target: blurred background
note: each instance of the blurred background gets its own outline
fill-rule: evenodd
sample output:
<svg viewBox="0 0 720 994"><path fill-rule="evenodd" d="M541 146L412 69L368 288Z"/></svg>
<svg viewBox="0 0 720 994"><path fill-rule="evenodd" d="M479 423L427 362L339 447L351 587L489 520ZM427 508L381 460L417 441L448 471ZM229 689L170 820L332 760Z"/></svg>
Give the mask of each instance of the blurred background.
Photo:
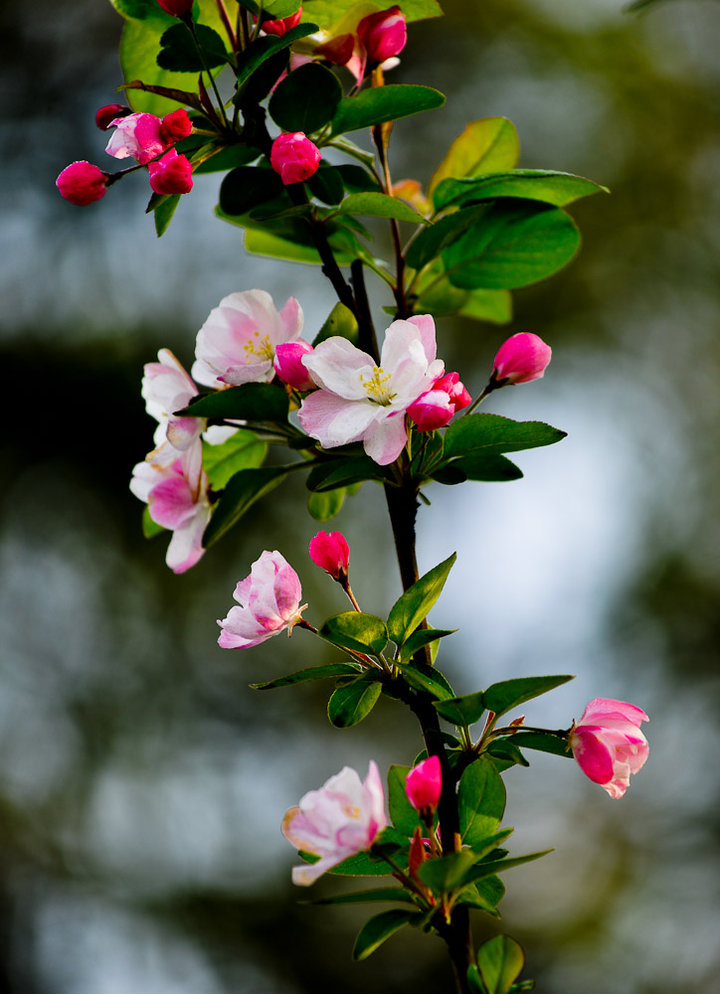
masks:
<svg viewBox="0 0 720 994"><path fill-rule="evenodd" d="M333 877L305 894L289 884L294 852L279 833L283 812L344 765L411 763L420 745L413 723L384 701L358 729L337 732L326 722L321 685L256 694L248 685L327 658L304 631L244 654L223 652L214 642L235 585L263 549L279 548L301 573L312 622L345 608L337 590L308 560L305 547L317 528L306 514L303 482L293 480L258 507L191 572L176 578L164 566L165 539L143 540L140 505L127 490L131 468L151 446L152 428L138 392L143 364L168 345L189 367L196 330L224 294L257 286L270 288L278 305L297 294L311 338L334 303L319 271L247 257L238 231L212 218L218 176L201 176L161 242L145 214L146 180L140 174L115 187L101 204L75 209L56 194L54 178L73 159L103 162L105 140L92 123L97 106L117 100L119 18L104 0L24 3L6 0L0 10L1 176L0 367L9 396L1 438L0 619L0 990L20 994L298 994L323 990L401 992L451 990L443 945L406 929L364 964L352 964L349 951L366 911L316 908L297 901L345 888ZM423 572L457 549L461 554L432 623L461 630L444 645L442 663L460 694L511 676L571 672L578 679L525 708L531 724L566 727L594 695L628 699L650 713L651 758L622 802L612 801L570 762L539 754L507 775L513 853L555 847L553 855L508 874L502 923L477 917L478 940L502 928L525 945L539 992L557 994L717 994L720 990L719 636L720 570L720 294L720 3L669 2L640 17L624 14L620 0L445 0L446 19L415 25L395 81L430 83L448 94L447 107L396 126L392 173L427 181L443 150L470 119L508 115L521 133L523 166L572 170L613 188L572 208L585 238L581 256L558 277L515 293L516 317L508 328L445 320L439 328L440 353L474 393L485 383L495 349L511 331L534 330L555 348L546 379L499 394L487 410L550 422L570 433L557 447L520 454L523 481L430 490L433 506L420 512L419 559ZM353 585L366 611L383 613L400 591L380 491L368 483L333 522L351 541Z"/></svg>

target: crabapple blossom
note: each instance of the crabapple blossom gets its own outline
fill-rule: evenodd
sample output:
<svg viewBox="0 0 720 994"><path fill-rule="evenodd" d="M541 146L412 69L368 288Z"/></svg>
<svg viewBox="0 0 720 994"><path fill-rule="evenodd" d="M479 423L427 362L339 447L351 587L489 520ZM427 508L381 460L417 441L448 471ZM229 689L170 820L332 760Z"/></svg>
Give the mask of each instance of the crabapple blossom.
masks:
<svg viewBox="0 0 720 994"><path fill-rule="evenodd" d="M273 364L279 379L294 389L303 392L315 389L315 385L302 361L303 357L313 351L313 347L303 339L298 339L297 341L281 343L276 347Z"/></svg>
<svg viewBox="0 0 720 994"><path fill-rule="evenodd" d="M237 583L233 596L240 606L233 606L226 617L218 622L222 629L217 643L223 648L245 648L257 645L286 629L290 635L294 626L302 620L302 612L308 605L300 605L302 590L298 575L278 551L264 551L252 566L250 575Z"/></svg>
<svg viewBox="0 0 720 994"><path fill-rule="evenodd" d="M134 158L142 166L164 151L167 146L160 135L161 119L151 113L139 112L115 118L109 125L116 127L106 146L106 152L117 159Z"/></svg>
<svg viewBox="0 0 720 994"><path fill-rule="evenodd" d="M408 799L414 808L420 812L434 812L438 805L442 788L442 782L441 765L438 756L434 755L421 762L411 769L406 778L406 792Z"/></svg>
<svg viewBox="0 0 720 994"><path fill-rule="evenodd" d="M458 410L462 410L471 403L470 395L460 380L457 372L451 372L439 378L432 387L408 407L408 415L415 424L419 431L435 430L446 426Z"/></svg>
<svg viewBox="0 0 720 994"><path fill-rule="evenodd" d="M148 169L150 186L154 192L160 195L171 195L188 193L193 188L192 167L187 157L171 148L159 160L148 162Z"/></svg>
<svg viewBox="0 0 720 994"><path fill-rule="evenodd" d="M335 580L339 580L343 577L347 577L349 561L349 548L345 537L339 532L328 533L320 530L309 543L309 554L312 561L318 566L323 569Z"/></svg>
<svg viewBox="0 0 720 994"><path fill-rule="evenodd" d="M552 350L540 337L532 333L521 332L514 335L505 341L496 354L493 367L492 380L499 385L525 383L543 377L545 370L551 359Z"/></svg>
<svg viewBox="0 0 720 994"><path fill-rule="evenodd" d="M373 13L363 18L357 26L357 35L367 54L367 61L373 64L381 63L398 55L404 49L407 39L407 33L405 17L399 6L395 5L387 9Z"/></svg>
<svg viewBox="0 0 720 994"><path fill-rule="evenodd" d="M285 18L279 19L269 19L262 22L261 27L262 31L269 35L282 36L289 30L297 25L301 20L303 9L301 5L300 8L293 14Z"/></svg>
<svg viewBox="0 0 720 994"><path fill-rule="evenodd" d="M198 333L195 352L196 360L191 370L193 378L199 383L216 388L226 384L237 385L249 382L270 382L275 374L274 361L276 348L281 343L298 341L303 325L303 312L296 298L291 297L280 312L276 310L271 295L265 291L256 289L231 294L222 299L218 307L213 309Z"/></svg>
<svg viewBox="0 0 720 994"><path fill-rule="evenodd" d="M581 718L571 729L569 741L573 754L581 769L592 781L599 784L613 798L622 797L629 785L630 775L638 772L647 760L650 746L640 728L641 722L649 720L645 712L633 705L618 700L597 698L588 704Z"/></svg>
<svg viewBox="0 0 720 994"><path fill-rule="evenodd" d="M84 159L73 163L64 168L57 178L56 185L62 197L72 203L79 206L85 206L102 198L106 192L109 178L109 174Z"/></svg>
<svg viewBox="0 0 720 994"><path fill-rule="evenodd" d="M198 393L197 387L182 365L169 349L161 349L158 353L158 362L145 364L141 393L146 402L146 411L159 422L154 437L155 445L160 446L166 439L178 450L185 450L205 428L206 419L190 417L176 417L174 412L186 407Z"/></svg>
<svg viewBox="0 0 720 994"><path fill-rule="evenodd" d="M272 168L280 175L283 184L289 185L307 180L317 171L322 157L320 150L303 132L283 133L272 144L270 159Z"/></svg>
<svg viewBox="0 0 720 994"><path fill-rule="evenodd" d="M394 321L386 331L379 365L368 355L343 338L336 336L323 341L302 360L320 389L305 398L299 412L299 419L306 432L319 441L325 449L362 441L367 455L380 465L387 465L397 458L407 442L405 411L443 374L443 362L437 359L434 321L430 315L418 315L409 319Z"/></svg>
<svg viewBox="0 0 720 994"><path fill-rule="evenodd" d="M306 793L301 799L299 805L288 810L283 820L282 831L286 838L298 849L320 857L319 862L293 867L292 880L296 885L307 886L313 883L325 872L356 853L369 849L379 834L387 825L383 787L378 768L374 761L370 761L367 777L362 782L356 770L345 767L325 783L322 788Z"/></svg>

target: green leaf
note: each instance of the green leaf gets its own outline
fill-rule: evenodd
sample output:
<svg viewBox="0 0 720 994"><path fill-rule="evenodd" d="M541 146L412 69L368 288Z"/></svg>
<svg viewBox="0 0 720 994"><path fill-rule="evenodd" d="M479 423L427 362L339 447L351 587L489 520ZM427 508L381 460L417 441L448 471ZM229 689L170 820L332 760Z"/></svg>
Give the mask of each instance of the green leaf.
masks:
<svg viewBox="0 0 720 994"><path fill-rule="evenodd" d="M342 876L386 876L394 872L388 863L377 855L372 855L368 852L361 852L350 857L328 871L330 874Z"/></svg>
<svg viewBox="0 0 720 994"><path fill-rule="evenodd" d="M462 893L459 899L459 903L483 910L493 915L498 916L497 906L505 893L505 887L498 876L490 876L473 883Z"/></svg>
<svg viewBox="0 0 720 994"><path fill-rule="evenodd" d="M472 881L478 881L518 866L523 865L536 860L553 851L552 849L542 851L519 857L515 857L484 861L476 865L473 869L470 874Z"/></svg>
<svg viewBox="0 0 720 994"><path fill-rule="evenodd" d="M167 195L163 195L153 194L146 210L146 213L153 212L156 231L158 237L162 237L170 223L181 198L181 194Z"/></svg>
<svg viewBox="0 0 720 994"><path fill-rule="evenodd" d="M157 63L160 68L174 72L202 72L206 67L213 68L223 65L228 61L225 44L222 38L214 29L202 24L195 25L196 36L203 53L203 58L199 55L195 41L189 28L183 23L176 23L164 32L160 40L161 50L157 56Z"/></svg>
<svg viewBox="0 0 720 994"><path fill-rule="evenodd" d="M345 648L375 655L383 651L388 641L388 632L384 621L379 617L361 612L347 611L334 616L325 621L319 632L320 636L337 645Z"/></svg>
<svg viewBox="0 0 720 994"><path fill-rule="evenodd" d="M258 149L251 146L238 144L225 147L221 147L198 165L193 167L193 174L197 175L215 172L225 172L242 166L246 166L258 159L262 153Z"/></svg>
<svg viewBox="0 0 720 994"><path fill-rule="evenodd" d="M357 724L369 715L380 696L382 691L382 684L368 675L335 690L328 701L328 716L332 725L338 728L347 728Z"/></svg>
<svg viewBox="0 0 720 994"><path fill-rule="evenodd" d="M413 899L408 891L402 888L388 887L380 887L371 889L346 893L318 899L307 903L319 905L355 904L381 902L400 902L414 905Z"/></svg>
<svg viewBox="0 0 720 994"><path fill-rule="evenodd" d="M568 173L545 170L517 170L507 173L460 179L448 178L442 181L435 190L433 199L436 209L441 210L451 206L457 207L501 197L511 197L534 200L560 207L567 205L580 198L600 192L609 192L607 188L587 179Z"/></svg>
<svg viewBox="0 0 720 994"><path fill-rule="evenodd" d="M282 387L261 383L247 383L241 385L219 390L201 397L179 412L174 412L184 416L203 417L218 420L242 420L283 424L287 423L289 403L287 394Z"/></svg>
<svg viewBox="0 0 720 994"><path fill-rule="evenodd" d="M515 128L511 121L502 117L490 117L471 122L450 146L444 158L432 176L428 189L428 195L432 194L438 184L447 177L472 177L484 174L503 172L514 169L519 158L519 139Z"/></svg>
<svg viewBox="0 0 720 994"><path fill-rule="evenodd" d="M256 39L238 56L237 73L237 87L234 102L241 105L247 97L253 96L258 97L258 93L248 93L250 82L254 74L267 62L286 50L299 39L315 32L319 27L315 24L307 22L295 26L281 36L267 36ZM267 82L269 89L274 81L270 78ZM279 70L275 79L279 77L281 70Z"/></svg>
<svg viewBox="0 0 720 994"><path fill-rule="evenodd" d="M488 288L493 289L512 289L535 283L558 271L572 260L580 247L580 234L572 218L560 209L529 201L510 198L492 202L485 215L441 253L451 284L464 289Z"/></svg>
<svg viewBox="0 0 720 994"><path fill-rule="evenodd" d="M228 215L242 215L260 205L272 200L284 193L284 187L279 175L273 170L254 166L239 166L225 176L220 187L219 201L221 209Z"/></svg>
<svg viewBox="0 0 720 994"><path fill-rule="evenodd" d="M338 514L344 503L347 493L347 487L341 487L321 493L316 492L309 494L307 504L310 515L316 520L320 522L325 522L331 519Z"/></svg>
<svg viewBox="0 0 720 994"><path fill-rule="evenodd" d="M407 836L412 836L416 827L422 826L417 810L413 807L408 799L406 791L406 779L411 767L398 765L391 765L388 771L388 802L391 821L398 831Z"/></svg>
<svg viewBox="0 0 720 994"><path fill-rule="evenodd" d="M267 444L259 439L255 434L247 430L239 430L222 444L212 445L202 442L202 466L208 476L211 487L215 490L222 490L234 474L243 469L261 467L267 453Z"/></svg>
<svg viewBox="0 0 720 994"><path fill-rule="evenodd" d="M247 511L255 502L271 491L285 479L291 469L286 466L241 470L232 477L223 491L203 536L203 546L208 548L227 532Z"/></svg>
<svg viewBox="0 0 720 994"><path fill-rule="evenodd" d="M485 710L482 691L447 700L433 702L435 708L442 717L458 726L471 725L479 720Z"/></svg>
<svg viewBox="0 0 720 994"><path fill-rule="evenodd" d="M532 421L520 422L498 415L488 414L473 414L455 419L449 426L445 434L444 445L444 457L449 458L471 454L493 455L539 447L555 443L566 437L565 433L543 422Z"/></svg>
<svg viewBox="0 0 720 994"><path fill-rule="evenodd" d="M401 665L402 674L408 684L415 689L423 690L439 700L446 700L455 696L452 688L442 673L434 667L422 663L418 664L414 663Z"/></svg>
<svg viewBox="0 0 720 994"><path fill-rule="evenodd" d="M299 0L262 0L258 3L253 0L238 0L239 4L249 10L254 15L258 15L261 11L275 19L282 19L291 15L299 9L300 5Z"/></svg>
<svg viewBox="0 0 720 994"><path fill-rule="evenodd" d="M383 943L391 936L406 925L422 916L415 912L393 909L379 914L370 919L361 929L356 939L352 954L354 959L360 961L367 958Z"/></svg>
<svg viewBox="0 0 720 994"><path fill-rule="evenodd" d="M429 629L419 629L409 636L403 645L400 655L400 659L404 662L409 662L417 652L427 645L431 645L440 639L449 635L454 634L455 630L440 630L428 628Z"/></svg>
<svg viewBox="0 0 720 994"><path fill-rule="evenodd" d="M342 88L339 81L333 72L318 63L310 63L299 67L285 77L278 85L271 96L268 107L271 117L280 128L287 132L302 132L309 134L317 130L332 119L342 98Z"/></svg>
<svg viewBox="0 0 720 994"><path fill-rule="evenodd" d="M449 467L441 467L462 472L465 479L487 482L505 482L523 478L523 472L511 461L502 455L490 452L479 451L458 459L450 463ZM438 478L434 472L432 478Z"/></svg>
<svg viewBox="0 0 720 994"><path fill-rule="evenodd" d="M342 200L345 192L343 177L338 167L330 165L325 162L321 162L319 168L310 179L305 182L312 196L325 204L334 206Z"/></svg>
<svg viewBox="0 0 720 994"><path fill-rule="evenodd" d="M142 519L142 526L143 536L147 539L153 538L165 531L166 529L157 523L151 518L148 505L143 508Z"/></svg>
<svg viewBox="0 0 720 994"><path fill-rule="evenodd" d="M264 225L264 230L256 229L247 224L247 218L235 218L217 211L220 216L250 228L247 232L245 239L245 248L250 253L295 262L317 265L321 265L322 261L308 234L303 232L308 241L304 241L302 235L299 240L294 241L272 232ZM331 236L330 244L339 265L349 265L355 257L338 247L337 243Z"/></svg>
<svg viewBox="0 0 720 994"><path fill-rule="evenodd" d="M519 748L528 748L567 758L574 758L567 737L545 733L525 731L520 728L511 738L511 742Z"/></svg>
<svg viewBox="0 0 720 994"><path fill-rule="evenodd" d="M418 874L422 881L437 895L451 893L458 890L466 884L469 875L478 857L470 850L464 849L458 852L422 863L418 870Z"/></svg>
<svg viewBox="0 0 720 994"><path fill-rule="evenodd" d="M251 689L259 690L274 689L295 685L300 683L341 676L357 676L359 672L358 668L348 663L334 663L304 669L270 681L250 685Z"/></svg>
<svg viewBox="0 0 720 994"><path fill-rule="evenodd" d="M385 480L385 473L383 469L366 456L358 456L354 458L349 457L324 461L314 467L307 479L307 486L309 490L321 492L367 480Z"/></svg>
<svg viewBox="0 0 720 994"><path fill-rule="evenodd" d="M527 767L530 765L510 736L506 737L498 738L492 740L485 750L485 754L491 758L500 773L516 765Z"/></svg>
<svg viewBox="0 0 720 994"><path fill-rule="evenodd" d="M560 675L562 676L529 677L503 681L492 685L483 694L483 698L486 709L493 712L499 716L527 701L543 694L573 679L573 675Z"/></svg>
<svg viewBox="0 0 720 994"><path fill-rule="evenodd" d="M111 4L122 16L126 18L142 20L149 19L163 19L167 24L176 23L175 19L170 15L165 13L159 6L156 0L110 0Z"/></svg>
<svg viewBox="0 0 720 994"><path fill-rule="evenodd" d="M506 799L506 791L502 780L493 763L488 759L481 757L463 771L459 786L458 800L461 837L464 844L471 846L482 845L485 840L496 832L504 814Z"/></svg>
<svg viewBox="0 0 720 994"><path fill-rule="evenodd" d="M349 192L366 192L379 191L380 187L377 179L362 166L354 164L343 164L336 167L342 177L344 185Z"/></svg>
<svg viewBox="0 0 720 994"><path fill-rule="evenodd" d="M513 315L512 295L506 290L492 290L480 288L469 292L465 302L458 312L461 316L497 324L505 324L511 322Z"/></svg>
<svg viewBox="0 0 720 994"><path fill-rule="evenodd" d="M429 222L408 204L394 197L379 192L351 193L343 200L338 209L340 213L354 214L387 218L391 218L412 223L428 224Z"/></svg>
<svg viewBox="0 0 720 994"><path fill-rule="evenodd" d="M445 96L435 89L425 86L398 84L391 84L386 86L368 89L359 92L356 96L343 98L332 120L332 134L337 135L371 126L440 107L445 103Z"/></svg>
<svg viewBox="0 0 720 994"><path fill-rule="evenodd" d="M358 0L305 0L303 7L305 15L309 17L332 36L337 36L342 31L330 30L347 18L353 27L362 15L354 15L352 8L358 8ZM434 0L403 0L402 11L408 23L421 19L442 16L441 6ZM346 30L352 30L349 25Z"/></svg>
<svg viewBox="0 0 720 994"><path fill-rule="evenodd" d="M388 629L391 637L400 647L424 619L439 597L456 558L455 552L451 556L425 574L400 597L391 610L388 620Z"/></svg>
<svg viewBox="0 0 720 994"><path fill-rule="evenodd" d="M345 338L353 344L358 344L358 324L354 314L345 304L338 302L333 308L312 343L314 347L329 337L338 336Z"/></svg>
<svg viewBox="0 0 720 994"><path fill-rule="evenodd" d="M524 953L521 946L513 939L505 935L498 935L482 944L477 951L477 967L486 990L488 994L509 994L514 982L522 971L525 963Z"/></svg>
<svg viewBox="0 0 720 994"><path fill-rule="evenodd" d="M439 219L423 230L411 244L406 254L407 264L418 271L435 260L440 253L456 242L488 214L488 208L484 205L463 209Z"/></svg>

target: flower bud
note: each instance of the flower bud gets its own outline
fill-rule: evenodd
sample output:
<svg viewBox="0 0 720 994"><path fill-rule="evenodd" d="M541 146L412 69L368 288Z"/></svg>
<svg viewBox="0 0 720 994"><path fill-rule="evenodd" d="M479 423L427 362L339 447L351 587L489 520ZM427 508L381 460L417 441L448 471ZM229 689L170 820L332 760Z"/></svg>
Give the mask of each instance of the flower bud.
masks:
<svg viewBox="0 0 720 994"><path fill-rule="evenodd" d="M148 164L150 186L155 193L162 195L184 194L189 192L193 186L191 165L186 156L178 154L173 147L159 159Z"/></svg>
<svg viewBox="0 0 720 994"><path fill-rule="evenodd" d="M340 66L348 64L353 56L355 44L355 36L351 33L345 33L315 47L313 54L326 60L332 64Z"/></svg>
<svg viewBox="0 0 720 994"><path fill-rule="evenodd" d="M282 381L298 391L305 392L315 389L316 385L302 361L303 357L313 351L313 346L301 339L294 341L281 343L275 348L274 366L275 372Z"/></svg>
<svg viewBox="0 0 720 994"><path fill-rule="evenodd" d="M185 109L179 108L165 116L161 122L159 130L159 136L164 145L168 146L177 142L189 136L192 130L192 124Z"/></svg>
<svg viewBox="0 0 720 994"><path fill-rule="evenodd" d="M432 388L424 393L407 408L407 412L419 431L426 431L435 430L446 426L457 411L467 407L471 401L470 395L464 386L459 380L458 372L451 372L441 377L433 384Z"/></svg>
<svg viewBox="0 0 720 994"><path fill-rule="evenodd" d="M293 14L283 19L271 19L262 22L261 27L266 34L277 36L282 36L289 30L297 25L300 21L302 14L302 6Z"/></svg>
<svg viewBox="0 0 720 994"><path fill-rule="evenodd" d="M105 195L110 174L105 173L98 167L82 159L69 165L57 176L56 185L62 197L75 205L84 206L101 199Z"/></svg>
<svg viewBox="0 0 720 994"><path fill-rule="evenodd" d="M435 390L441 390L447 393L456 413L470 405L472 400L471 396L459 378L458 372L451 372L438 379L432 388Z"/></svg>
<svg viewBox="0 0 720 994"><path fill-rule="evenodd" d="M500 385L525 383L543 377L545 370L551 359L552 349L538 336L532 333L518 333L506 340L495 355L492 378Z"/></svg>
<svg viewBox="0 0 720 994"><path fill-rule="evenodd" d="M574 757L581 769L590 780L598 784L613 798L622 797L629 785L630 777L641 769L648 757L649 745L640 727L643 722L649 720L647 714L638 707L618 700L597 698L588 704L580 720L573 724L569 737L569 742Z"/></svg>
<svg viewBox="0 0 720 994"><path fill-rule="evenodd" d="M271 153L271 166L280 175L282 182L286 185L305 181L313 175L317 170L322 157L320 151L314 143L308 139L303 132L281 134L273 143Z"/></svg>
<svg viewBox="0 0 720 994"><path fill-rule="evenodd" d="M434 755L416 765L408 774L406 780L406 794L412 806L420 813L434 813L438 805L442 788L442 778L440 761L438 757Z"/></svg>
<svg viewBox="0 0 720 994"><path fill-rule="evenodd" d="M102 107L97 110L95 117L96 126L103 131L108 130L113 121L128 115L132 113L130 108L126 106L118 104L110 104Z"/></svg>
<svg viewBox="0 0 720 994"><path fill-rule="evenodd" d="M368 62L377 64L398 55L404 49L407 39L406 21L399 6L396 5L385 10L368 15L359 22L357 29L357 34L367 53Z"/></svg>
<svg viewBox="0 0 720 994"><path fill-rule="evenodd" d="M309 542L309 555L313 562L327 572L334 579L339 581L347 576L349 564L349 548L346 540L340 532L329 533L321 531Z"/></svg>
<svg viewBox="0 0 720 994"><path fill-rule="evenodd" d="M182 18L191 14L193 6L193 0L157 0L158 5L167 13L178 18Z"/></svg>

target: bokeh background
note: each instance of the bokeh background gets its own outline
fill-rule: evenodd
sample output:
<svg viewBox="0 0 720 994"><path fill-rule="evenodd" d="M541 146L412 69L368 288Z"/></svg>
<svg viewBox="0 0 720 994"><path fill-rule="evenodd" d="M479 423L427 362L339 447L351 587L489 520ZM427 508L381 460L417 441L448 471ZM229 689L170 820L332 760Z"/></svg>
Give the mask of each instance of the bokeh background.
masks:
<svg viewBox="0 0 720 994"><path fill-rule="evenodd" d="M190 573L175 578L164 565L164 539L142 540L139 504L126 489L131 467L149 449L152 427L138 395L142 364L167 345L189 366L195 332L222 295L257 285L300 298L312 333L334 303L318 272L244 255L239 231L212 218L218 177L201 177L161 242L143 211L147 193L142 175L116 186L101 204L78 210L57 197L53 179L74 158L103 162L104 139L93 125L94 109L117 98L119 17L104 0L5 2L0 10L1 177L0 360L5 393L0 465L0 990L20 994L299 994L321 990L401 992L451 989L442 945L406 930L363 965L349 962L362 911L309 907L288 880L294 853L279 833L283 811L342 766L411 761L419 745L413 724L384 701L361 727L345 733L328 726L319 685L258 695L247 685L326 658L303 631L246 654L218 650L216 622L230 606L232 588L263 548L279 548L301 573L313 621L344 607L335 588L311 566L305 550L313 533L301 481L292 481L262 504ZM460 693L515 675L573 672L578 679L526 707L531 723L566 727L594 695L627 698L650 712L651 759L622 802L612 801L569 762L541 755L507 775L515 853L555 846L553 855L509 875L502 923L477 918L478 939L503 928L527 946L530 974L544 994L715 994L720 991L719 757L720 429L720 3L677 0L630 17L616 0L445 0L446 19L417 25L395 79L435 84L449 96L445 109L397 125L393 173L427 180L446 145L471 119L500 113L514 120L523 144L522 166L563 169L596 178L614 192L574 206L585 240L580 258L551 281L516 292L512 327L442 321L439 351L475 393L484 384L494 351L510 331L533 330L551 343L555 358L544 381L502 392L489 409L514 417L545 419L570 432L563 444L519 455L524 481L433 490L420 521L419 560L424 571L456 549L461 554L432 622L461 631L445 644L443 663ZM355 590L367 610L382 613L400 591L379 490L367 484L334 522L350 539ZM332 878L316 885L320 895L343 887Z"/></svg>

